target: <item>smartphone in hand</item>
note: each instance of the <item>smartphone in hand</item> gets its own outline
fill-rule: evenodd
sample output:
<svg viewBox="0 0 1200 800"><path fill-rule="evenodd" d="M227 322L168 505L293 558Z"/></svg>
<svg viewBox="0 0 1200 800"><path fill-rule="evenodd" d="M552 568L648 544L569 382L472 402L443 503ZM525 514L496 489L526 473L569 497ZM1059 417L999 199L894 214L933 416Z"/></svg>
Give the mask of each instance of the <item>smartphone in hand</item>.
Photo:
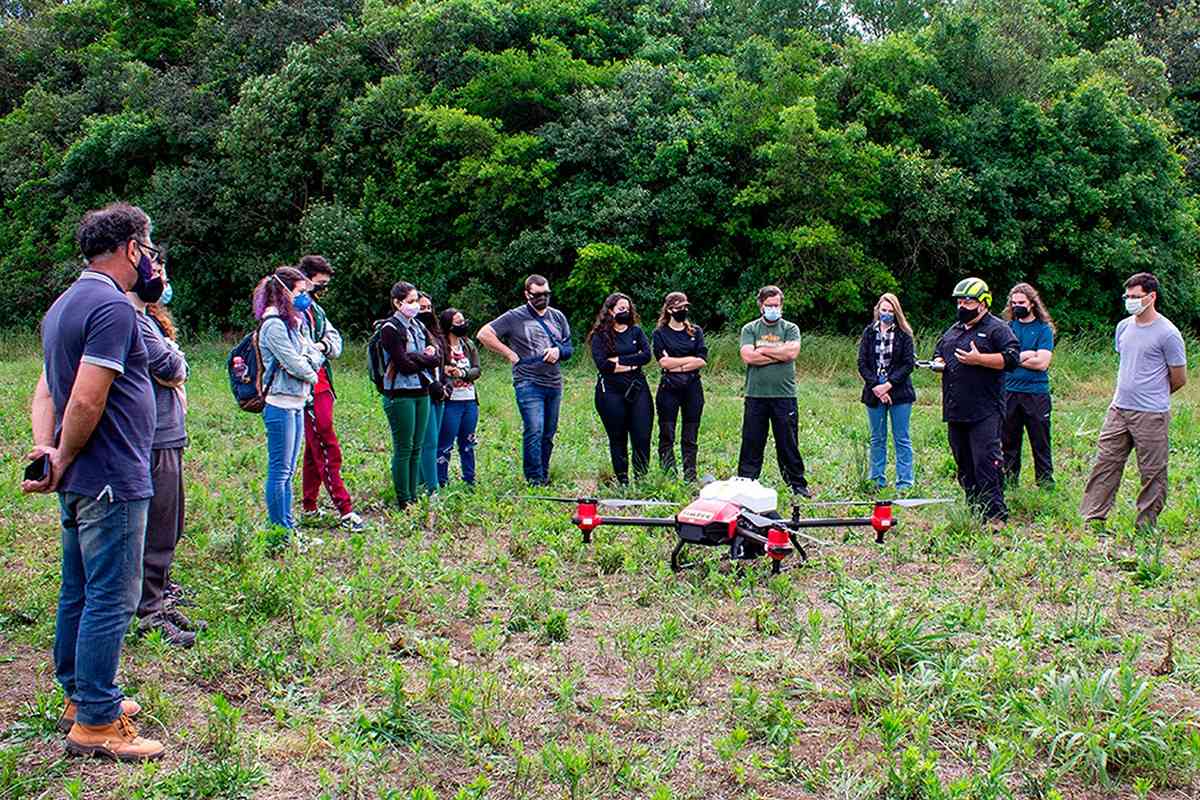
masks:
<svg viewBox="0 0 1200 800"><path fill-rule="evenodd" d="M39 482L43 482L49 477L50 469L50 464L48 455L44 453L32 461L25 467L24 474L24 479L28 481Z"/></svg>

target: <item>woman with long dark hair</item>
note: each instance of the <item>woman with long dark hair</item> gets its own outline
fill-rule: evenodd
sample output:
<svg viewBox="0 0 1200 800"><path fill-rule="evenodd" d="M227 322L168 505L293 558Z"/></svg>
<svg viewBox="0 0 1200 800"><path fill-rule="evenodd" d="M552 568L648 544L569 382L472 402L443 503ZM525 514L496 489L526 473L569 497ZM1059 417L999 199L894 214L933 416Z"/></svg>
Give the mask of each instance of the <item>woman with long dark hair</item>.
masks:
<svg viewBox="0 0 1200 800"><path fill-rule="evenodd" d="M428 329L417 317L420 312L419 293L413 284L401 281L396 283L391 290L391 303L395 313L382 324L380 340L386 366L382 389L382 404L391 432L393 447L391 470L397 502L403 510L417 499L422 447L429 423L430 403L429 386L433 379L433 371L441 365L441 352Z"/></svg>
<svg viewBox="0 0 1200 800"><path fill-rule="evenodd" d="M428 334L428 343L437 349L439 358L437 365L430 370L430 381L428 387L430 402L429 418L420 452L420 482L427 493L434 494L440 486L437 465L438 440L448 392L443 368L445 340L433 302L429 294L419 291L418 296L419 309L417 319L425 328Z"/></svg>
<svg viewBox="0 0 1200 800"><path fill-rule="evenodd" d="M702 328L688 320L690 305L684 292L671 292L666 295L652 339L652 349L662 371L655 399L659 422L659 460L664 471L673 473L675 468L674 444L677 415L682 411L680 444L684 481L695 482L697 478L698 437L704 401L700 372L706 365L708 353Z"/></svg>
<svg viewBox="0 0 1200 800"><path fill-rule="evenodd" d="M1046 487L1054 485L1051 440L1051 424L1052 402L1047 372L1053 356L1055 324L1039 293L1031 284L1022 282L1011 289L1003 316L1009 323L1020 346L1019 366L1005 375L1006 410L1002 438L1005 479L1019 483L1023 434L1028 430L1037 484Z"/></svg>
<svg viewBox="0 0 1200 800"><path fill-rule="evenodd" d="M471 486L475 481L475 458L476 432L479 416L479 407L475 383L481 374L477 347L469 336L470 326L462 312L452 306L442 311L439 317L440 328L444 332L445 348L443 363L449 394L445 402L438 442L437 466L439 486L448 484L450 458L457 442L463 480Z"/></svg>
<svg viewBox="0 0 1200 800"><path fill-rule="evenodd" d="M587 337L599 373L595 393L596 408L608 436L614 474L619 483L627 483L629 478L629 449L632 445L634 476L639 477L645 474L649 464L651 430L653 422L653 407L647 382L641 368L651 360L651 345L639 325L636 310L631 299L623 293L613 293L606 298Z"/></svg>
<svg viewBox="0 0 1200 800"><path fill-rule="evenodd" d="M284 265L259 282L253 296L253 313L259 321L259 347L261 351L265 402L263 419L267 437L268 467L265 494L269 521L284 529L290 538L298 534L292 510L293 479L303 440L303 410L318 379L316 370L323 363L323 355L301 333L301 314L310 304L308 278L298 269Z"/></svg>

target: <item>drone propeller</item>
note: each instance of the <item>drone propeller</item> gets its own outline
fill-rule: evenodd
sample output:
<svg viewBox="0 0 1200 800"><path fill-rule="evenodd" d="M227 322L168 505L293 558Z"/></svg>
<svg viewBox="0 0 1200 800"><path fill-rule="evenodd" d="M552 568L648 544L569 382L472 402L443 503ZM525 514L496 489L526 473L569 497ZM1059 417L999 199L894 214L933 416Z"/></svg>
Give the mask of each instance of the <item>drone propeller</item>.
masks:
<svg viewBox="0 0 1200 800"><path fill-rule="evenodd" d="M612 508L666 506L678 506L682 503L667 500L647 499L632 499L614 498L612 499L600 499L595 501L597 505ZM529 499L577 504L589 498L581 498L546 496L535 496L521 495L524 499Z"/></svg>
<svg viewBox="0 0 1200 800"><path fill-rule="evenodd" d="M912 508L928 505L950 503L955 501L951 498L901 498L888 500L884 499L876 500L853 499L830 501L807 502L800 505L799 508L814 507L836 507L859 506L872 506L887 503L897 507Z"/></svg>

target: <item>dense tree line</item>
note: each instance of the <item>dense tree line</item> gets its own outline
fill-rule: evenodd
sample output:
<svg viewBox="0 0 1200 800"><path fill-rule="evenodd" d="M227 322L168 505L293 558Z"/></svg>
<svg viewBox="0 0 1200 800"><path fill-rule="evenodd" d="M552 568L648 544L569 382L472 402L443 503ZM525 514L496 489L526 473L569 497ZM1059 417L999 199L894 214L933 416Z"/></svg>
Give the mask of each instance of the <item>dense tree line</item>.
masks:
<svg viewBox="0 0 1200 800"><path fill-rule="evenodd" d="M808 327L850 328L880 291L898 290L916 319L947 320L946 289L965 273L982 275L1000 290L1023 277L1037 282L1066 328L1106 325L1120 315L1120 281L1132 271L1152 269L1165 281L1164 311L1182 324L1200 322L1200 0L256 0L3 0L0 33L0 326L31 325L78 268L72 229L84 209L121 197L146 207L168 247L179 312L195 330L244 327L250 287L266 270L310 250L326 253L340 270L326 305L351 329L384 313L386 287L403 276L482 319L517 299L520 278L533 270L551 277L559 304L582 322L611 287L627 291L649 308L670 288L688 292L699 320L716 327L749 315L751 289L772 281L788 290L789 315Z"/></svg>

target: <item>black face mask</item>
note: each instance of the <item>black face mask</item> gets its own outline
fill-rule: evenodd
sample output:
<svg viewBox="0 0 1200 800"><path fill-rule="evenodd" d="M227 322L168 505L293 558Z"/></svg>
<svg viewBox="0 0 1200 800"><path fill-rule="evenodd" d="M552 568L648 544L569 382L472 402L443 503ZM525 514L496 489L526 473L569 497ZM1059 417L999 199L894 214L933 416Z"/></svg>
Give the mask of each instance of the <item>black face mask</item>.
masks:
<svg viewBox="0 0 1200 800"><path fill-rule="evenodd" d="M957 320L965 325L973 322L980 313L980 309L969 309L965 307L959 307L957 311Z"/></svg>
<svg viewBox="0 0 1200 800"><path fill-rule="evenodd" d="M681 309L677 309L669 312L670 317L677 322L685 322L688 318L688 309L685 308Z"/></svg>
<svg viewBox="0 0 1200 800"><path fill-rule="evenodd" d="M418 313L417 317L427 328L432 329L435 322L435 315L430 311L424 311Z"/></svg>
<svg viewBox="0 0 1200 800"><path fill-rule="evenodd" d="M1012 314L1014 318L1020 319L1024 319L1031 315L1031 311L1028 306L1020 305L1012 305Z"/></svg>
<svg viewBox="0 0 1200 800"><path fill-rule="evenodd" d="M464 322L462 325L452 325L450 330L455 336L464 337L469 334L469 323Z"/></svg>
<svg viewBox="0 0 1200 800"><path fill-rule="evenodd" d="M153 266L148 256L143 253L137 266L137 278L132 288L139 299L146 303L154 303L158 301L164 292L165 285L161 276L152 278Z"/></svg>
<svg viewBox="0 0 1200 800"><path fill-rule="evenodd" d="M613 318L616 323L624 325L628 325L632 320L632 314L628 310L614 314Z"/></svg>
<svg viewBox="0 0 1200 800"><path fill-rule="evenodd" d="M530 293L528 296L528 302L535 310L540 311L544 310L548 307L549 301L549 292L544 293Z"/></svg>

